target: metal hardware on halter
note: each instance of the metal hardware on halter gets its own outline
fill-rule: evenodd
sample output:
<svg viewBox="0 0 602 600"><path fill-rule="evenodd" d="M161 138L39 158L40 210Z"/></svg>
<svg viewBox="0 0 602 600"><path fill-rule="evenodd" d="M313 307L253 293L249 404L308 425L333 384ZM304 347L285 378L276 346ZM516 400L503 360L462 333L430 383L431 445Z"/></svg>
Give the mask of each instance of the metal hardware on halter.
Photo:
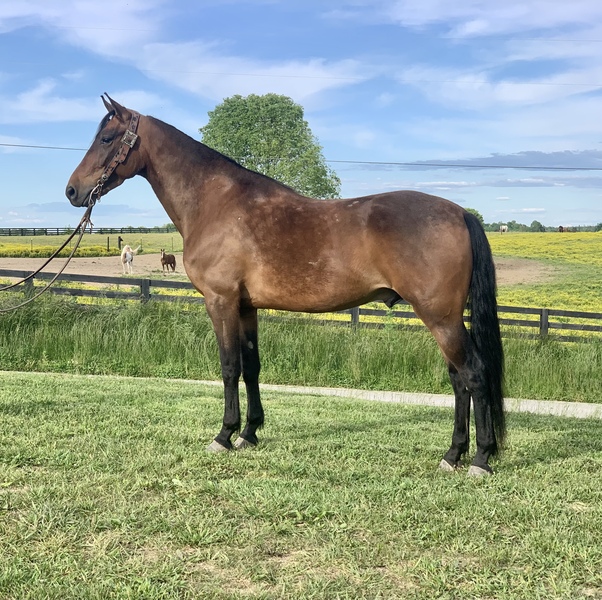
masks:
<svg viewBox="0 0 602 600"><path fill-rule="evenodd" d="M125 144L131 148L133 148L133 147L135 143L138 138L138 136L135 132L131 131L128 128L124 134L121 140L122 143Z"/></svg>

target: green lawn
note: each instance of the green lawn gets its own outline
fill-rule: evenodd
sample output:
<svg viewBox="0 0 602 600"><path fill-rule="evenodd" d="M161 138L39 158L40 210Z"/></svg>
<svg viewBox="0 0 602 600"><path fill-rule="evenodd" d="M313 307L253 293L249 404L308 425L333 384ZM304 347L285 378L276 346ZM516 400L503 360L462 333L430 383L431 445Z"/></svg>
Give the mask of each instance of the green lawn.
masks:
<svg viewBox="0 0 602 600"><path fill-rule="evenodd" d="M222 412L221 389L173 380L0 372L0 597L13 599L208 598L299 599L312 598L495 599L557 599L602 598L602 439L599 422L510 414L509 443L493 477L477 480L435 469L451 439L452 411L350 400L265 393L267 420L259 449L221 455L208 455L203 449L219 428Z"/></svg>

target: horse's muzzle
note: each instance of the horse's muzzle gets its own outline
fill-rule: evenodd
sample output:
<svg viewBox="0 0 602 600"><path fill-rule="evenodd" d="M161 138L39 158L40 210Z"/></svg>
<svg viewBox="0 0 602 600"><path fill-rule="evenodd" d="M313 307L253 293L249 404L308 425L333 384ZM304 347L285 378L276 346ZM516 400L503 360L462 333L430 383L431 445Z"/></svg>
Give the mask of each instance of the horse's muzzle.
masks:
<svg viewBox="0 0 602 600"><path fill-rule="evenodd" d="M65 194L66 196L72 205L77 206L78 206L78 193L76 189L71 185L66 186Z"/></svg>
<svg viewBox="0 0 602 600"><path fill-rule="evenodd" d="M89 189L85 194L80 194L76 188L71 185L66 186L65 194L72 205L76 207L86 207L89 203L90 193Z"/></svg>

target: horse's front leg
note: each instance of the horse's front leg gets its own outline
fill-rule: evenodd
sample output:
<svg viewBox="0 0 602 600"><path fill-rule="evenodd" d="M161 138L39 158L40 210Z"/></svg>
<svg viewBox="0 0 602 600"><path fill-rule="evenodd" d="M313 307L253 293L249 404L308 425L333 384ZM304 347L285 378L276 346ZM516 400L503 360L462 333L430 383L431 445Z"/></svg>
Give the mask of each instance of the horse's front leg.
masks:
<svg viewBox="0 0 602 600"><path fill-rule="evenodd" d="M234 432L240 430L240 413L238 384L241 373L241 363L240 336L238 301L230 301L226 298L206 296L206 307L214 328L218 342L222 375L224 386L224 397L225 405L222 429L208 448L209 451L219 452L232 449L232 444L230 439Z"/></svg>
<svg viewBox="0 0 602 600"><path fill-rule="evenodd" d="M261 403L259 385L260 362L258 348L258 334L257 310L253 308L241 308L240 315L240 341L243 379L247 390L247 409L246 424L238 439L234 443L235 447L239 449L257 445L258 441L256 431L264 424L264 411Z"/></svg>

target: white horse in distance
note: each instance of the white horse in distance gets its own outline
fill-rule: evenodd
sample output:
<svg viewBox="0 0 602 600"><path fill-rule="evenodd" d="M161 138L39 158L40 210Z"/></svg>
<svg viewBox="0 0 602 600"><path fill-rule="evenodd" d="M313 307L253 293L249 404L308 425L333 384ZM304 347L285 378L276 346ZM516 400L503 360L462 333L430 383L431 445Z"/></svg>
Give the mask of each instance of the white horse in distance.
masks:
<svg viewBox="0 0 602 600"><path fill-rule="evenodd" d="M122 250L121 255L121 260L124 274L128 273L131 274L133 273L133 269L132 265L134 256L137 254L141 246L139 245L134 251L130 245L125 245Z"/></svg>

